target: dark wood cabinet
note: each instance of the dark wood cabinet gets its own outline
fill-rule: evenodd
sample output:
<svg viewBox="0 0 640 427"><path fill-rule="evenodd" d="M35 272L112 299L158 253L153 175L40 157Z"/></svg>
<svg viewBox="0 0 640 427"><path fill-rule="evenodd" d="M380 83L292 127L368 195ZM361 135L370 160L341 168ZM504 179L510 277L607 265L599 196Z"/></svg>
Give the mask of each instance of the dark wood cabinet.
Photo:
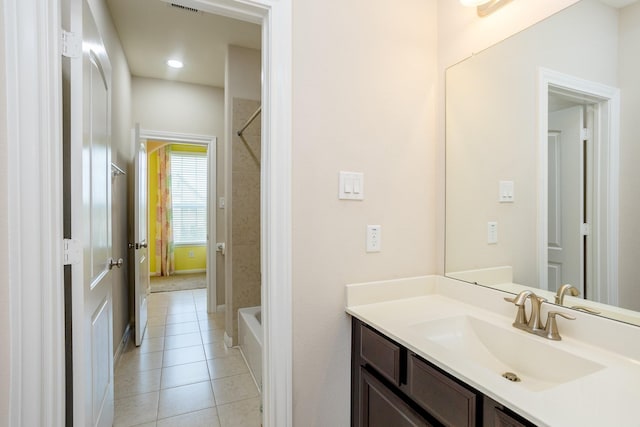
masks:
<svg viewBox="0 0 640 427"><path fill-rule="evenodd" d="M359 411L360 425L374 427L430 427L431 425L419 414L410 407L404 400L394 393L386 386L363 368L360 368L360 392Z"/></svg>
<svg viewBox="0 0 640 427"><path fill-rule="evenodd" d="M448 374L354 317L352 329L352 372L351 421L352 427L450 426L455 427L536 427L533 424L461 381Z"/></svg>

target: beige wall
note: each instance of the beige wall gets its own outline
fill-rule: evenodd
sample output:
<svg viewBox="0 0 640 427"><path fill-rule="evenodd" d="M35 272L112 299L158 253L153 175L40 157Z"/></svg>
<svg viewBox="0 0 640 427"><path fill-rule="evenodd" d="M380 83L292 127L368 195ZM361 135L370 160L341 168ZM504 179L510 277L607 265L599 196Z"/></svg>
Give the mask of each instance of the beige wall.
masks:
<svg viewBox="0 0 640 427"><path fill-rule="evenodd" d="M0 344L0 393L0 414L9 414L9 396L11 364L10 359L10 332L11 328L9 314L10 310L9 299L9 282L7 261L9 257L8 236L8 223L7 212L8 208L7 167L7 127L6 118L7 114L5 68L6 61L4 47L5 43L4 36L4 31L0 31L0 166ZM9 427L9 421L7 416L1 416L0 421L0 427ZM4 22L4 1L0 0L0 22Z"/></svg>
<svg viewBox="0 0 640 427"><path fill-rule="evenodd" d="M640 2L623 9L620 21L619 72L619 86L621 90L620 174L620 214L619 269L619 302L622 307L640 311L640 289L637 285L640 274L640 264L637 257L640 252L640 199L639 195L640 171L638 164L640 157L640 146L637 135L637 123L640 112L640 58L637 51L640 44Z"/></svg>
<svg viewBox="0 0 640 427"><path fill-rule="evenodd" d="M258 117L244 131L242 137L232 134L232 189L231 206L233 214L231 219L232 225L230 231L232 246L227 247L233 255L230 298L226 300L226 310L232 321L226 323L227 335L237 342L238 321L237 309L261 305L260 211L261 199L260 171L261 133L260 118ZM232 129L240 129L254 113L260 105L260 101L233 98Z"/></svg>
<svg viewBox="0 0 640 427"><path fill-rule="evenodd" d="M220 196L224 194L224 89L214 87L155 79L137 77L133 77L132 83L133 99L132 116L133 123L139 123L142 128L148 130L216 136L218 138L216 148L217 153L216 176L217 183L216 194ZM218 252L216 258L216 284L218 305L224 301L224 257ZM216 208L216 241L223 242L225 237L224 218L224 211Z"/></svg>
<svg viewBox="0 0 640 427"><path fill-rule="evenodd" d="M435 210L435 98L437 91L437 67L436 0L354 0L346 2L323 2L315 0L296 0L293 12L293 238L293 388L294 426L349 426L350 402L350 319L345 312L344 286L349 283L429 274L436 272ZM340 170L364 172L365 201L338 201L338 178ZM365 233L367 224L382 225L382 252L365 253Z"/></svg>
<svg viewBox="0 0 640 427"><path fill-rule="evenodd" d="M256 255L255 241L249 241L244 233L238 234L239 244L235 245L234 238L239 231L237 220L242 219L249 221L249 217L241 212L237 219L233 213L236 206L242 211L245 206L242 201L234 202L234 198L240 189L248 183L244 178L251 177L253 182L259 183L259 167L248 174L248 169L240 167L237 148L242 143L235 135L238 119L235 115L240 112L245 117L244 111L234 111L234 102L239 99L247 101L256 101L251 107L259 105L261 98L261 52L257 50L228 45L225 69L225 181L226 208L225 212L226 240L227 250L224 258L225 272L225 302L226 308L225 323L226 335L230 337L235 345L237 340L237 310L240 306L259 305L260 300L255 301L255 287L238 285L243 280L249 277L251 282L255 281L254 274L245 275L247 267L252 272L260 269L259 250ZM252 129L260 128L261 116L258 116L252 125ZM239 179L239 185L235 184L234 179ZM234 253L238 258L237 263L234 259ZM235 278L235 273L241 277Z"/></svg>
<svg viewBox="0 0 640 427"><path fill-rule="evenodd" d="M104 0L89 0L96 22L109 56L112 68L112 161L127 172L132 171L131 122L131 77L127 62L119 39ZM120 176L112 180L112 254L115 259L122 258L127 260L128 252L128 230L127 226L128 210L128 184L127 177ZM125 262L126 268L113 270L113 314L114 352L118 348L130 319L129 285L128 272L129 264Z"/></svg>

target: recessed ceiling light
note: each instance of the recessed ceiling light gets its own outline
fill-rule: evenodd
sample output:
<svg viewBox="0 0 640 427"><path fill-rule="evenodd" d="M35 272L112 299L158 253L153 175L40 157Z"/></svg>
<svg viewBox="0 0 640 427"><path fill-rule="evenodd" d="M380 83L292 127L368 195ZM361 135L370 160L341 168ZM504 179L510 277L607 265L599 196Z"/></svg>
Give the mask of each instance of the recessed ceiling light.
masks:
<svg viewBox="0 0 640 427"><path fill-rule="evenodd" d="M182 62L178 60L172 59L171 59L167 61L167 65L173 68L178 68L176 69L183 68L183 66L184 66Z"/></svg>

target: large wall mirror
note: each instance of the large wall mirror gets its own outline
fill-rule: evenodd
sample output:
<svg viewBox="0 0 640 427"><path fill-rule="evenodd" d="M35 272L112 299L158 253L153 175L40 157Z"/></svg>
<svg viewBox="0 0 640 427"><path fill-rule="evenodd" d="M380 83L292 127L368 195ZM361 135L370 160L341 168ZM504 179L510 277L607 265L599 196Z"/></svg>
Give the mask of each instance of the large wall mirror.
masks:
<svg viewBox="0 0 640 427"><path fill-rule="evenodd" d="M549 301L640 326L640 0L582 0L547 19L449 68L446 75L446 242L445 275L513 293L532 288ZM561 299L556 298L560 289L568 291Z"/></svg>

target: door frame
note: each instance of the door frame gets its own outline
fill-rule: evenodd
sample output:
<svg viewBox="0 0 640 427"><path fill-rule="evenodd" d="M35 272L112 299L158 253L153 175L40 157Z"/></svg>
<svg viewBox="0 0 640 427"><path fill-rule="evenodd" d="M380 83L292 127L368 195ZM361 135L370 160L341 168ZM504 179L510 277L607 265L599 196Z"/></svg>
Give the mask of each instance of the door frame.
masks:
<svg viewBox="0 0 640 427"><path fill-rule="evenodd" d="M548 164L547 138L548 134L548 90L568 91L596 105L593 136L597 142L595 150L599 159L595 165L594 186L596 196L593 204L594 220L591 229L592 236L595 240L592 246L595 248L592 261L596 287L589 286L590 293L597 301L614 305L618 305L618 220L619 198L619 176L614 172L619 170L619 134L620 112L620 92L618 88L587 80L544 68L538 68L537 100L538 120L537 126L538 158L537 178L538 192L537 232L538 282L540 288L547 289L548 239L547 229L548 225L548 178L547 174Z"/></svg>
<svg viewBox="0 0 640 427"><path fill-rule="evenodd" d="M207 242L206 247L207 253L206 257L207 291L207 312L216 312L217 302L216 263L216 240L217 242L216 223L217 215L216 206L217 170L216 171L217 153L217 137L215 136L179 133L151 130L140 128L139 138L146 141L151 140L164 141L168 143L174 143L207 146L207 172L208 176L207 189ZM147 235L148 242L151 237ZM151 153L147 150L147 155Z"/></svg>
<svg viewBox="0 0 640 427"><path fill-rule="evenodd" d="M4 52L0 48L6 97L6 110L1 110L6 120L7 152L7 222L9 257L10 377L9 418L10 425L64 425L64 315L62 225L62 113L60 44L61 0L0 0ZM292 232L291 222L292 125L292 0L183 0L184 5L246 21L262 24L263 100L261 230L262 291L264 334L263 365L263 402L265 427L290 427L292 423Z"/></svg>

